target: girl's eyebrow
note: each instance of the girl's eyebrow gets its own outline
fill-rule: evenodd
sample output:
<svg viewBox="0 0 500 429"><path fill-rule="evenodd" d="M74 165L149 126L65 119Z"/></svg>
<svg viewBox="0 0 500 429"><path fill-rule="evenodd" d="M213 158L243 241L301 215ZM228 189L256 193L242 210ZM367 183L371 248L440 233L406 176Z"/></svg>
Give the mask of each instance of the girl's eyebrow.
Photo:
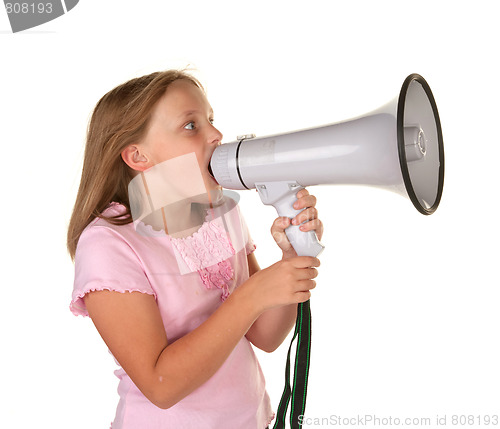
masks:
<svg viewBox="0 0 500 429"><path fill-rule="evenodd" d="M194 114L198 114L203 113L199 110L195 110L197 109L193 110L189 110L182 112L179 116L179 118L193 115ZM213 116L214 114L214 112L212 108L209 111L210 115Z"/></svg>

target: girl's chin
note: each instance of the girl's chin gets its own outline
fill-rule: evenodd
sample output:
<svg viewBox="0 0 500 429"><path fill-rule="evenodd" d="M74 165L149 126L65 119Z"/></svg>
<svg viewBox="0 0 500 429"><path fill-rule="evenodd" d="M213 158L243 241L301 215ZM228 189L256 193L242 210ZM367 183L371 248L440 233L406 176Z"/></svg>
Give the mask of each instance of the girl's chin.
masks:
<svg viewBox="0 0 500 429"><path fill-rule="evenodd" d="M190 199L192 203L196 203L200 204L216 206L222 203L224 197L222 187L217 185L208 189L208 192L197 196Z"/></svg>
<svg viewBox="0 0 500 429"><path fill-rule="evenodd" d="M219 188L221 187L219 184L212 175L208 174L208 178L207 176L204 180L207 187L208 188Z"/></svg>

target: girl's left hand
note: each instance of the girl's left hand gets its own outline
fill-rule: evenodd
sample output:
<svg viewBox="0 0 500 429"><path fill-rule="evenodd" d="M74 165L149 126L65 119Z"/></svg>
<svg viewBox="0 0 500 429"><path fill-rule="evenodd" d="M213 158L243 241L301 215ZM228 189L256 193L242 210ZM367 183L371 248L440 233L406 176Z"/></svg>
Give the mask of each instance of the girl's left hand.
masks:
<svg viewBox="0 0 500 429"><path fill-rule="evenodd" d="M303 209L296 217L291 220L286 217L278 217L274 222L271 228L271 232L275 240L283 253L283 259L286 259L297 256L296 252L291 245L285 233L285 229L291 224L298 225L305 222L300 228L304 232L312 230L316 232L318 239L321 240L323 232L323 225L320 219L318 219L318 212L315 207L316 203L316 197L310 194L306 189L302 189L297 194L297 200L294 204L295 210Z"/></svg>

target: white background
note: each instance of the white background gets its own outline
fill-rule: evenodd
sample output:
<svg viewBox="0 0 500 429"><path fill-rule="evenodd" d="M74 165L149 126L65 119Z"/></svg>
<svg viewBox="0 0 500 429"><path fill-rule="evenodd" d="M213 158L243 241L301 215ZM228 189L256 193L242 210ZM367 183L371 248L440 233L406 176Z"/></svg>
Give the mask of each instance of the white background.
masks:
<svg viewBox="0 0 500 429"><path fill-rule="evenodd" d="M328 186L309 189L316 195L325 230L321 272L313 299L313 347L307 413L313 428L313 418L372 416L383 418L446 417L450 427L453 414L477 416L500 414L499 278L498 167L500 153L498 131L499 68L498 53L500 30L494 1L248 1L166 1L82 0L69 14L31 30L12 35L5 12L0 11L0 68L1 246L1 377L0 426L4 428L107 428L113 419L117 400L114 364L90 320L72 316L68 309L73 279L73 265L65 249L65 234L79 180L86 127L93 106L106 91L130 78L161 69L191 65L205 85L216 115L216 124L230 142L243 133L269 134L340 121L372 110L396 96L405 77L412 72L423 75L432 88L441 115L446 157L445 187L440 209L430 217L421 216L407 199L377 189ZM258 247L257 256L263 268L275 262L280 255L268 231L275 216L273 209L262 205L255 191L241 192L241 204ZM274 407L281 397L287 341L274 355L259 354Z"/></svg>

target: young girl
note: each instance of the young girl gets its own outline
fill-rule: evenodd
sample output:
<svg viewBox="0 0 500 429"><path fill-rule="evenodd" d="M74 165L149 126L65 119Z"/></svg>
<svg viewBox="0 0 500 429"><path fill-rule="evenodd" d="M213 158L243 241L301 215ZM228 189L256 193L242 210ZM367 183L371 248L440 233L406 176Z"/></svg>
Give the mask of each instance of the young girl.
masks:
<svg viewBox="0 0 500 429"><path fill-rule="evenodd" d="M255 248L237 205L225 196L207 170L211 155L223 136L213 125L213 113L200 84L195 78L181 71L164 71L131 80L107 93L96 106L89 124L81 182L68 231L68 250L75 263L75 281L70 310L76 315L89 316L121 368L115 372L119 379L119 401L112 429L184 428L209 429L263 429L271 423L273 415L262 372L251 345L268 352L275 351L294 325L298 303L308 300L315 283L319 261L311 257L298 257L283 232L290 222L303 223L302 230L315 230L320 239L323 227L315 208L316 199L305 190L298 192L296 207L304 209L294 220L277 218L270 231L284 254L282 260L261 271L253 252ZM151 208L146 211L144 200L131 200L130 183L142 183ZM171 204L152 209L154 197L151 184L155 180ZM199 183L203 184L206 193L196 196Z"/></svg>

